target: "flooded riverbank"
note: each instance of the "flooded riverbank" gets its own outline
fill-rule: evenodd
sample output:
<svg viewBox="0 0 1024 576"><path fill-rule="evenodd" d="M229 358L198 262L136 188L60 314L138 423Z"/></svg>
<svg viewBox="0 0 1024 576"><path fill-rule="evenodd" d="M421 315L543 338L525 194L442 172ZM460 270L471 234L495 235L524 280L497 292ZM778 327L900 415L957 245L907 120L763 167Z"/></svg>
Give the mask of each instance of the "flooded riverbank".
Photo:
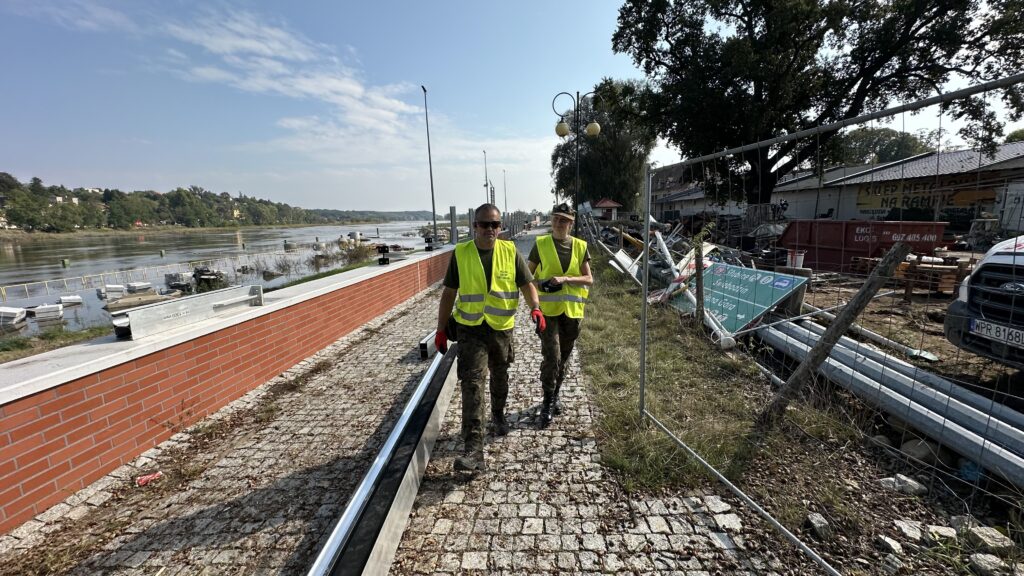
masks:
<svg viewBox="0 0 1024 576"><path fill-rule="evenodd" d="M104 237L64 237L26 242L0 241L0 287L4 287L2 306L26 308L57 302L61 294L79 294L83 304L65 307L62 321L29 319L17 326L0 326L0 333L29 336L51 329L74 331L96 326L110 325L110 316L96 290L106 284L126 284L131 281L149 281L155 289L164 288L164 275L173 272L188 272L198 262L220 270L229 284L260 284L267 290L302 277L346 264L335 259L330 264L322 255L342 251L337 240L358 235L366 240L360 244L380 243L421 250L425 244L417 232L427 222L392 222L384 224L290 228L222 230L187 234L160 232ZM70 259L68 268L61 267L61 259Z"/></svg>

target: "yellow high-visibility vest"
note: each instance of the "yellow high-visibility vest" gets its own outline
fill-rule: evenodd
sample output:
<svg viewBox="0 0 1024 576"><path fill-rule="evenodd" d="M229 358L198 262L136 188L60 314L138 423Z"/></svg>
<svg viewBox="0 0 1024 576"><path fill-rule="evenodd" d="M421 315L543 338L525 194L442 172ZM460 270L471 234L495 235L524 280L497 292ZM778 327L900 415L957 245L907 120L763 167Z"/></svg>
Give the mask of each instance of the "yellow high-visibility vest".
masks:
<svg viewBox="0 0 1024 576"><path fill-rule="evenodd" d="M513 242L498 239L495 244L492 257L491 281L489 290L479 252L473 240L461 242L456 246L455 254L459 275L459 287L454 316L458 323L471 326L481 325L485 320L489 326L495 330L508 330L513 328L515 312L518 305L519 292L516 283L516 249Z"/></svg>
<svg viewBox="0 0 1024 576"><path fill-rule="evenodd" d="M535 281L538 285L546 280L555 276L581 276L580 268L587 251L587 242L573 236L572 254L567 272L563 270L551 235L538 236L536 243L540 263L535 272ZM588 286L563 283L561 291L550 293L539 291L540 307L545 316L555 316L564 314L566 317L579 319L584 317L584 308L589 292Z"/></svg>

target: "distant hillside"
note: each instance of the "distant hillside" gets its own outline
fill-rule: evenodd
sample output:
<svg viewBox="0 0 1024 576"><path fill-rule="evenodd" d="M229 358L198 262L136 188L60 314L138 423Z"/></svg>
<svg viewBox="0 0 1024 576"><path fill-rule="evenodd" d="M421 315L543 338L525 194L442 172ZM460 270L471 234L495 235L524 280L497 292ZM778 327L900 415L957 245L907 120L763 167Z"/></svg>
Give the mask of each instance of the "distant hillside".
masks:
<svg viewBox="0 0 1024 576"><path fill-rule="evenodd" d="M8 173L0 172L0 227L12 226L24 230L59 232L108 227L126 229L140 226L163 225L179 225L194 228L257 225L261 226L425 220L433 218L428 211L395 212L313 209L307 209L238 194L235 198L226 192L215 193L196 186L176 189L170 192L142 191L124 192L114 189L77 188L70 190L62 186L45 186L39 178L34 178L27 184L22 183Z"/></svg>
<svg viewBox="0 0 1024 576"><path fill-rule="evenodd" d="M314 214L326 220L340 222L376 222L399 221L421 221L432 220L432 214L427 211L398 211L394 212L376 211L343 210L323 209L307 209L307 212Z"/></svg>

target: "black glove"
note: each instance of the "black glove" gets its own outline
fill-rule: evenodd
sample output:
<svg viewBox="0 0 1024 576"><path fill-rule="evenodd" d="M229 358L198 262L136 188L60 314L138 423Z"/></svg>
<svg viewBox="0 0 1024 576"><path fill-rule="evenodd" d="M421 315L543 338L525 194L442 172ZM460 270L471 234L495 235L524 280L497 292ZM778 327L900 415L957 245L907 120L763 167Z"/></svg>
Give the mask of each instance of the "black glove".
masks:
<svg viewBox="0 0 1024 576"><path fill-rule="evenodd" d="M556 283L553 278L550 278L541 283L540 288L542 292L548 293L560 291L562 287L562 283Z"/></svg>

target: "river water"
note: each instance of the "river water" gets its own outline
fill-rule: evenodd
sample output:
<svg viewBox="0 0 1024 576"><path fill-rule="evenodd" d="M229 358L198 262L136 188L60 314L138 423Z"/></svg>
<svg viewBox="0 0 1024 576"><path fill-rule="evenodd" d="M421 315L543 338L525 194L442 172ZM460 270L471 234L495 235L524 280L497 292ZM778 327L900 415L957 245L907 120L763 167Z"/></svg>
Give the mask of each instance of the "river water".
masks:
<svg viewBox="0 0 1024 576"><path fill-rule="evenodd" d="M0 306L27 308L46 303L56 303L61 293L77 293L83 297L84 305L65 307L63 322L46 325L32 319L13 329L19 335L29 335L53 328L76 330L92 326L110 325L110 315L101 307L104 303L96 294L94 281L86 288L81 284L80 277L123 271L152 271L144 280L152 282L154 288L163 288L163 275L157 267L200 261L224 261L216 266L225 272L232 283L259 284L269 288L314 272L308 265L315 243L333 243L356 232L371 242L421 249L426 246L418 231L428 223L419 220L373 224L287 228L242 228L231 231L148 232L140 230L137 234L112 234L108 236L40 235L21 241L0 240L0 287L5 287L6 301L0 301ZM265 280L258 274L238 274L236 268L240 263L278 261L285 258L295 265L281 278ZM284 253L285 242L298 245L299 249ZM69 279L70 290L64 291L64 279ZM0 332L12 332L11 326L2 326ZM60 262L65 259L70 262L66 269ZM447 228L447 223L438 222L438 228ZM115 279L109 283L125 283Z"/></svg>

